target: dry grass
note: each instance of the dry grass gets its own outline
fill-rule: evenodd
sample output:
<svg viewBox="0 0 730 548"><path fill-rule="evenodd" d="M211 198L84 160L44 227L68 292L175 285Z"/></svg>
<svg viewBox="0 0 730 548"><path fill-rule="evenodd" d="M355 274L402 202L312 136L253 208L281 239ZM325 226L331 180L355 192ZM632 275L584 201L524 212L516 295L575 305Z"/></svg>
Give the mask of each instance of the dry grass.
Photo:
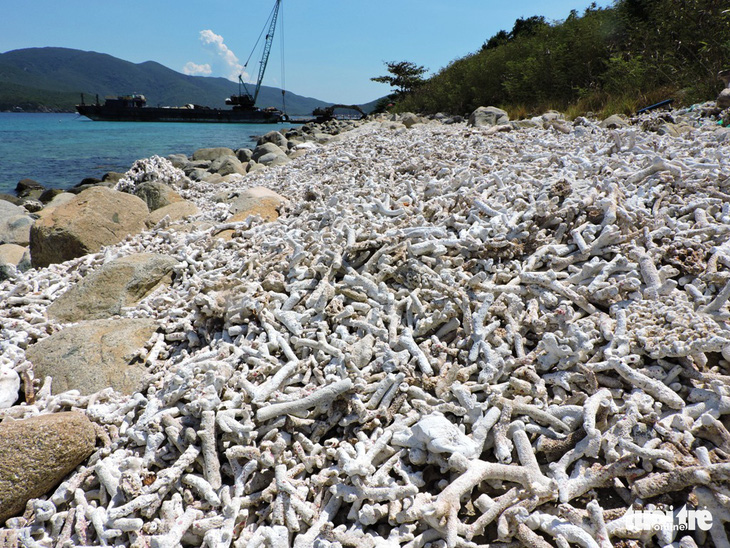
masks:
<svg viewBox="0 0 730 548"><path fill-rule="evenodd" d="M511 119L524 119L539 115L550 110L556 110L563 113L568 120L573 120L580 116L592 116L603 119L613 114L633 115L637 110L670 98L674 100L673 107L684 105L685 94L679 89L664 87L648 92L630 92L620 95L610 95L604 92L595 92L585 96L572 103L565 105L546 104L535 107L529 107L525 105L502 105L501 107L509 113Z"/></svg>

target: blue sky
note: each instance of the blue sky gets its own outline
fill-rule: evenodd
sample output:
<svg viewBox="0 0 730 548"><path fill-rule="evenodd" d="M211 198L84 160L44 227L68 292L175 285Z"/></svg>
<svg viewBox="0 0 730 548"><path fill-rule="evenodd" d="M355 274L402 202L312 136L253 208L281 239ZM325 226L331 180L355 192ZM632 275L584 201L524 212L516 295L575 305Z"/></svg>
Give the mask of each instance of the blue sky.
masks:
<svg viewBox="0 0 730 548"><path fill-rule="evenodd" d="M433 73L455 59L479 49L486 40L501 29L510 30L516 18L542 15L551 21L566 19L572 8L582 12L591 3L586 0L515 0L511 1L475 0L372 0L368 2L349 0L283 0L285 87L291 92L332 102L363 103L389 93L388 85L371 82L369 78L385 74L384 62L406 60L425 66ZM5 8L0 22L0 52L23 48L53 46L101 52L133 62L156 61L176 71L229 77L245 63L274 4L274 0L126 0L122 1L54 0L36 0ZM278 86L282 85L281 40L277 35L264 84ZM255 58L249 65L248 72L255 76L259 61ZM604 0L596 3L602 8L613 3Z"/></svg>

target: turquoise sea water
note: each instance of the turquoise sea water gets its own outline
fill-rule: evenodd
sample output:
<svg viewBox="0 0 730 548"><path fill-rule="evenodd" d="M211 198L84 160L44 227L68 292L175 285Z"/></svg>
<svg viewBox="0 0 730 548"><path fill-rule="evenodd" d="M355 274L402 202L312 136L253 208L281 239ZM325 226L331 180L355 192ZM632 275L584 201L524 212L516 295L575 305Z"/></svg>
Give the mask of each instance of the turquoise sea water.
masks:
<svg viewBox="0 0 730 548"><path fill-rule="evenodd" d="M0 113L0 193L13 193L17 182L24 178L34 179L48 188L71 188L87 176L100 178L108 171L126 172L136 159L157 155L164 156L175 153L192 154L197 148L225 146L234 149L254 146L256 137L283 126L274 124L217 124L171 123L95 122L76 114Z"/></svg>

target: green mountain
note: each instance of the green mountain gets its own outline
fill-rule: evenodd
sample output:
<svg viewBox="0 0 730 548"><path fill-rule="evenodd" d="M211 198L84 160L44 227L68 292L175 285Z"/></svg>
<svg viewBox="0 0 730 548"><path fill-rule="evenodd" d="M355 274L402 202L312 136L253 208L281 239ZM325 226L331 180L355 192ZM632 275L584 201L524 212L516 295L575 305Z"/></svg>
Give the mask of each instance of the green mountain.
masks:
<svg viewBox="0 0 730 548"><path fill-rule="evenodd" d="M82 92L87 102L93 102L97 94L102 101L105 96L140 93L145 95L148 105L178 106L190 103L223 108L227 97L238 92L238 85L226 79L184 75L152 61L136 64L105 54L64 48L47 47L15 50L0 54L0 111L22 109L28 111L43 110L74 111L74 105L80 102ZM286 97L287 112L292 115L308 115L316 108L332 104L287 92ZM282 108L281 89L262 85L256 105L263 107L270 106Z"/></svg>

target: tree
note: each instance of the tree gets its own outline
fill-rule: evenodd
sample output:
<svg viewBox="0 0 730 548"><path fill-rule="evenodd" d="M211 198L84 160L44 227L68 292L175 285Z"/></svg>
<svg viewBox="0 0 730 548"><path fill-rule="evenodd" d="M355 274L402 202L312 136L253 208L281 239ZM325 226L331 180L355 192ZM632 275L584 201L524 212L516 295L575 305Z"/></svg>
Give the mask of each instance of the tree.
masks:
<svg viewBox="0 0 730 548"><path fill-rule="evenodd" d="M510 38L510 34L504 30L500 30L486 42L484 44L482 47L482 51L484 51L498 47L507 43Z"/></svg>
<svg viewBox="0 0 730 548"><path fill-rule="evenodd" d="M390 75L382 76L371 78L373 82L386 83L397 89L396 94L401 96L411 92L425 83L423 76L428 70L422 66L419 66L411 62L385 62Z"/></svg>
<svg viewBox="0 0 730 548"><path fill-rule="evenodd" d="M548 26L544 16L533 16L528 18L520 18L515 21L513 28L509 35L509 39L514 39L520 36L531 36L536 34L539 30Z"/></svg>

